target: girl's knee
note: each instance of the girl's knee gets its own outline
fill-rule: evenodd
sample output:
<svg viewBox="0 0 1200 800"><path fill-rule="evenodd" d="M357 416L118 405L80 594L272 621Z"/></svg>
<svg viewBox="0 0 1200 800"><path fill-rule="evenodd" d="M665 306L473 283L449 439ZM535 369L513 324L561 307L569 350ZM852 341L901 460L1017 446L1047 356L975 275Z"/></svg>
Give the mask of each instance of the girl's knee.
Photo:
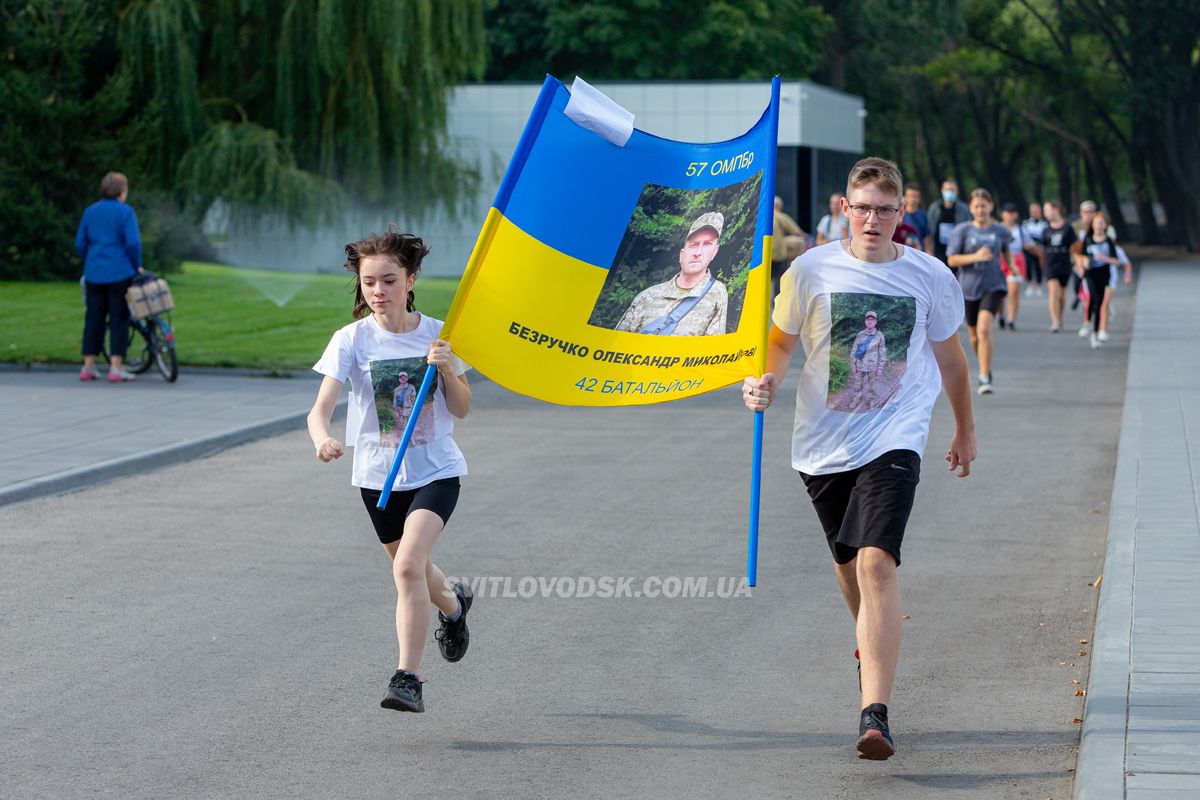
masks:
<svg viewBox="0 0 1200 800"><path fill-rule="evenodd" d="M426 566L429 559L419 558L397 554L393 562L393 572L395 580L399 583L407 584L419 581L424 582L426 578Z"/></svg>

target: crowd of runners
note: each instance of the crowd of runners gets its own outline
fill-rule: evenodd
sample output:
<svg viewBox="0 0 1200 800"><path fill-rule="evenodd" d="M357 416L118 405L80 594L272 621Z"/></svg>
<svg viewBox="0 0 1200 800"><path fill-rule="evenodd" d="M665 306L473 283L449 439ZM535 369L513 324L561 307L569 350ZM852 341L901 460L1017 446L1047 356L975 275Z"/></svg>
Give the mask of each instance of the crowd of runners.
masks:
<svg viewBox="0 0 1200 800"><path fill-rule="evenodd" d="M1073 216L1058 201L1032 202L1023 218L1017 203L1004 202L996 219L997 204L988 190L976 188L963 200L955 179L947 179L940 185L941 198L925 208L920 187L908 183L903 192L903 217L897 224L893 240L933 255L955 274L963 289L969 338L978 364L977 394L986 395L994 392L992 363L995 346L995 328L1015 333L1022 299L1045 298L1051 320L1049 332L1061 332L1067 311L1082 313L1078 335L1096 349L1109 340L1108 327L1113 318L1112 297L1119 280L1132 281L1131 264L1107 215L1091 199L1082 202ZM819 222L815 245L844 237L832 234L847 230L848 220L837 210L845 195L839 192L830 197L830 212Z"/></svg>

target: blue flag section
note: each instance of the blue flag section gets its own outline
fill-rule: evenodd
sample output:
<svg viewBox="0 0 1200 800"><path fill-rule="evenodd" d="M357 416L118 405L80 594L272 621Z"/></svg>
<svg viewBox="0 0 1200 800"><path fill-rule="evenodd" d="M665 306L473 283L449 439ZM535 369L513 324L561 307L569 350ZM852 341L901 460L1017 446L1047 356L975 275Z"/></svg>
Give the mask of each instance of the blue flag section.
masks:
<svg viewBox="0 0 1200 800"><path fill-rule="evenodd" d="M564 405L615 406L671 401L718 389L763 372L769 322L771 246L780 82L773 79L768 107L744 135L718 143L687 143L663 139L633 128L632 115L581 81L574 96L555 78L546 79L470 258L442 331L457 355L496 382L518 393ZM756 415L748 564L749 584L756 585L762 414ZM384 508L410 433L407 429L378 507Z"/></svg>

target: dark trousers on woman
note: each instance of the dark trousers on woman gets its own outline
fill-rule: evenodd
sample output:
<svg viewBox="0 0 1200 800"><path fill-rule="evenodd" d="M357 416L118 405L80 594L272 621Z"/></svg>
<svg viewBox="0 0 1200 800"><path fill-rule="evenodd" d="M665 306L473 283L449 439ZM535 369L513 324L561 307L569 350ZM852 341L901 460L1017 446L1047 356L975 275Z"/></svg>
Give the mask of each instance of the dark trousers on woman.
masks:
<svg viewBox="0 0 1200 800"><path fill-rule="evenodd" d="M1027 279L1030 283L1040 287L1043 283L1044 278L1040 260L1036 255L1030 252L1025 252L1028 276L1027 274Z"/></svg>
<svg viewBox="0 0 1200 800"><path fill-rule="evenodd" d="M1087 314L1093 325L1093 330L1098 333L1101 326L1101 309L1105 291L1108 287L1110 276L1110 268L1106 265L1098 268L1089 268L1085 276L1090 294Z"/></svg>
<svg viewBox="0 0 1200 800"><path fill-rule="evenodd" d="M130 323L130 315L125 297L126 291L133 281L127 280L110 284L99 284L85 283L85 299L86 307L82 354L86 356L99 354L104 344L105 320L107 316L109 335L109 355L124 358L127 352Z"/></svg>

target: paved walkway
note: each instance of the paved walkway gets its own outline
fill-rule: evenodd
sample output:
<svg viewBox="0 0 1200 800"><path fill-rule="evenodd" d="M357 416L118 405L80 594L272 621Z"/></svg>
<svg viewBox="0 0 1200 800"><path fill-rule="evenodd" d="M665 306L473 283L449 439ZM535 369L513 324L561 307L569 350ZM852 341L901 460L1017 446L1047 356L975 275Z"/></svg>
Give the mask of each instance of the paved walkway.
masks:
<svg viewBox="0 0 1200 800"><path fill-rule="evenodd" d="M266 378L226 371L183 370L175 384L166 384L154 371L129 384L82 383L74 370L44 369L30 371L0 368L0 441L4 441L6 458L0 461L0 505L32 497L73 490L211 453L231 446L295 429L303 420L315 397L317 379L303 373L293 378Z"/></svg>
<svg viewBox="0 0 1200 800"><path fill-rule="evenodd" d="M1179 299L1200 297L1200 264L1152 262L1141 267L1118 459L1113 486L1106 560L1095 633L1090 647L1092 662L1075 787L1077 800L1200 798L1200 596L1194 588L1200 567L1200 353L1189 345L1190 305ZM317 385L311 378L275 379L184 370L177 384L168 386L152 374L132 385L79 384L72 372L0 370L0 434L8 456L0 466L0 504L65 491L206 454L240 443L300 427ZM1070 413L1072 398L1064 397L1061 413Z"/></svg>
<svg viewBox="0 0 1200 800"><path fill-rule="evenodd" d="M1200 263L1156 262L1143 265L1139 281L1137 307L1128 366L1126 398L1112 498L1107 555L1098 613L1075 794L1077 800L1181 800L1200 797L1200 595L1195 588L1200 569L1200 351L1184 342L1194 323L1194 299L1200 296Z"/></svg>

